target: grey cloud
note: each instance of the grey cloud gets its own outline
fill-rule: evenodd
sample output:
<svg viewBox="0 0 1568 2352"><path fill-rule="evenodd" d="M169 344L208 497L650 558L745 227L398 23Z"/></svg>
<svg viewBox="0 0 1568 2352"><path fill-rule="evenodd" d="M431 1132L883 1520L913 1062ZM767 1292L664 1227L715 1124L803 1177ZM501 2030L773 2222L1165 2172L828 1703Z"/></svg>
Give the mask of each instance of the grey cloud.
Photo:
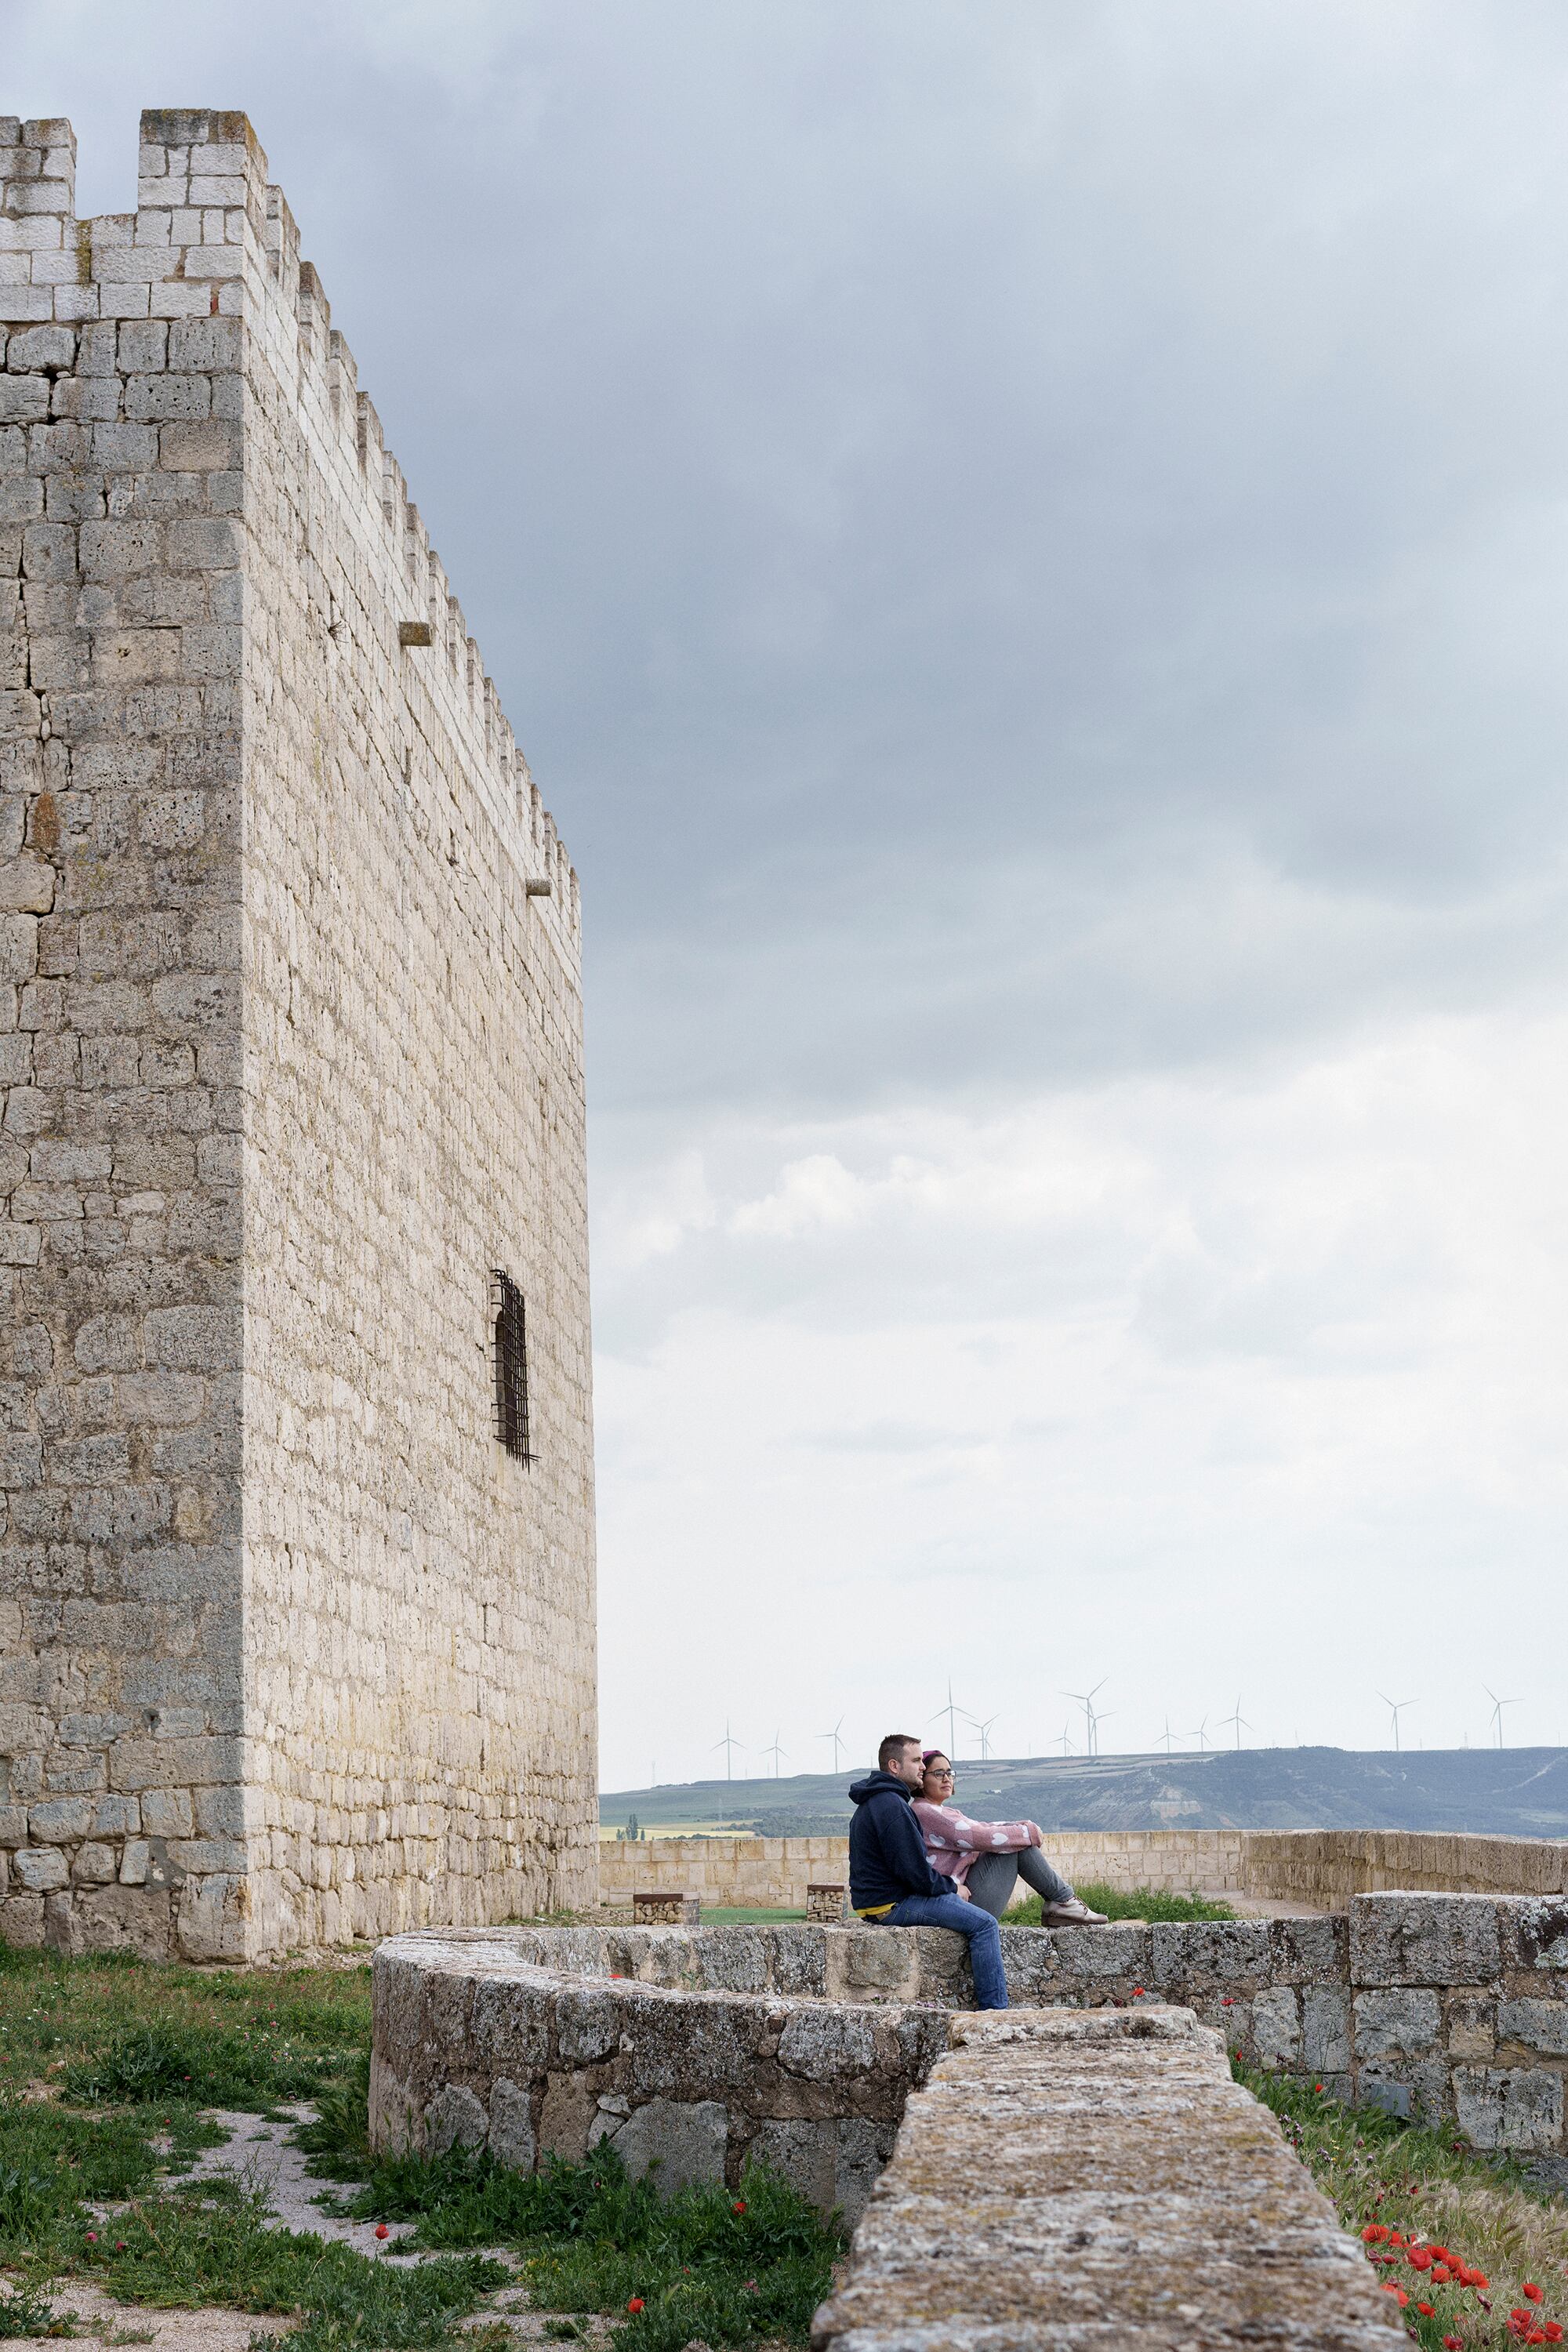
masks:
<svg viewBox="0 0 1568 2352"><path fill-rule="evenodd" d="M736 5L736 0L271 11L247 26L184 5L123 11L79 3L16 18L17 103L69 106L108 202L105 154L129 161L134 103L176 87L249 107L586 883L595 1101L842 1103L881 1087L1027 1086L1095 1066L1155 1066L1296 1045L1428 988L1489 988L1496 962L1561 975L1562 890L1511 929L1511 894L1562 862L1564 751L1562 383L1568 346L1555 236L1568 178L1553 94L1568 59L1568 26L1547 5L1387 13L1219 0L1196 15L1119 5ZM1315 919L1253 934L1226 901L1237 861L1321 894ZM1216 933L1196 971L1136 947L1176 901Z"/></svg>

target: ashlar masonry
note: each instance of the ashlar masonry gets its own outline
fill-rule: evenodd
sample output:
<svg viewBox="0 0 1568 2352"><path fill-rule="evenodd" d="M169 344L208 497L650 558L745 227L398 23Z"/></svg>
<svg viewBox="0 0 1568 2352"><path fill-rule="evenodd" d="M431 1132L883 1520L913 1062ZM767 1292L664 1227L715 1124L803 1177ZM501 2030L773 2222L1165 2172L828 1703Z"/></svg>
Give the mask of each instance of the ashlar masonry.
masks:
<svg viewBox="0 0 1568 2352"><path fill-rule="evenodd" d="M521 753L246 117L197 110L144 113L136 213L78 222L69 124L0 119L0 1931L14 1941L238 1960L423 1924L474 1924L592 1898L595 1867L593 1490L577 882Z"/></svg>

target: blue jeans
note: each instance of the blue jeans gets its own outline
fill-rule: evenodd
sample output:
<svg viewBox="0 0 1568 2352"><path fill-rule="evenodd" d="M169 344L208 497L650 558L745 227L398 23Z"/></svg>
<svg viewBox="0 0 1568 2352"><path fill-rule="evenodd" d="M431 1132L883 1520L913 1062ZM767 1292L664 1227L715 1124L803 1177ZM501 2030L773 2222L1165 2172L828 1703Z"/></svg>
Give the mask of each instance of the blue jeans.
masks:
<svg viewBox="0 0 1568 2352"><path fill-rule="evenodd" d="M982 2010L1005 2010L1009 2005L997 1921L989 1912L957 1896L910 1896L900 1900L879 1924L902 1927L931 1926L954 1929L967 1937L977 2006Z"/></svg>

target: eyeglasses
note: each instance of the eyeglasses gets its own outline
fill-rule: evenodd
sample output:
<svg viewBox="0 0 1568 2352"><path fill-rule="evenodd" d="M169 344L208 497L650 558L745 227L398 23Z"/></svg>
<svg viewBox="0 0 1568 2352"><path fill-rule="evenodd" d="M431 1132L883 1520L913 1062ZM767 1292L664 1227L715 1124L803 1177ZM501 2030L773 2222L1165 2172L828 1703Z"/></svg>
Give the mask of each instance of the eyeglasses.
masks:
<svg viewBox="0 0 1568 2352"><path fill-rule="evenodd" d="M928 1769L928 1777L952 1780L954 1777L952 1768L940 1768L932 1767Z"/></svg>

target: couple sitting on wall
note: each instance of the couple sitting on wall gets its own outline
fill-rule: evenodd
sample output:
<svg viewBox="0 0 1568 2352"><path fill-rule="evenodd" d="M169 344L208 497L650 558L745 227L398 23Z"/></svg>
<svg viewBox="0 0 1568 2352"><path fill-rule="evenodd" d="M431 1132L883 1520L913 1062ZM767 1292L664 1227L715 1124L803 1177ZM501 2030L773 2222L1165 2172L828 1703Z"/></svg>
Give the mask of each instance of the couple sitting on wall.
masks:
<svg viewBox="0 0 1568 2352"><path fill-rule="evenodd" d="M879 1744L877 1770L851 1786L849 1793L856 1807L849 1835L850 1901L858 1918L881 1925L950 1927L967 1937L977 2004L982 2009L1002 2009L1009 2005L997 1924L1019 1878L1040 1894L1045 1926L1104 1925L1105 1917L1086 1906L1041 1853L1042 1832L1033 1822L992 1823L972 1820L954 1806L952 1765L942 1750L921 1750L918 1738L890 1734Z"/></svg>

